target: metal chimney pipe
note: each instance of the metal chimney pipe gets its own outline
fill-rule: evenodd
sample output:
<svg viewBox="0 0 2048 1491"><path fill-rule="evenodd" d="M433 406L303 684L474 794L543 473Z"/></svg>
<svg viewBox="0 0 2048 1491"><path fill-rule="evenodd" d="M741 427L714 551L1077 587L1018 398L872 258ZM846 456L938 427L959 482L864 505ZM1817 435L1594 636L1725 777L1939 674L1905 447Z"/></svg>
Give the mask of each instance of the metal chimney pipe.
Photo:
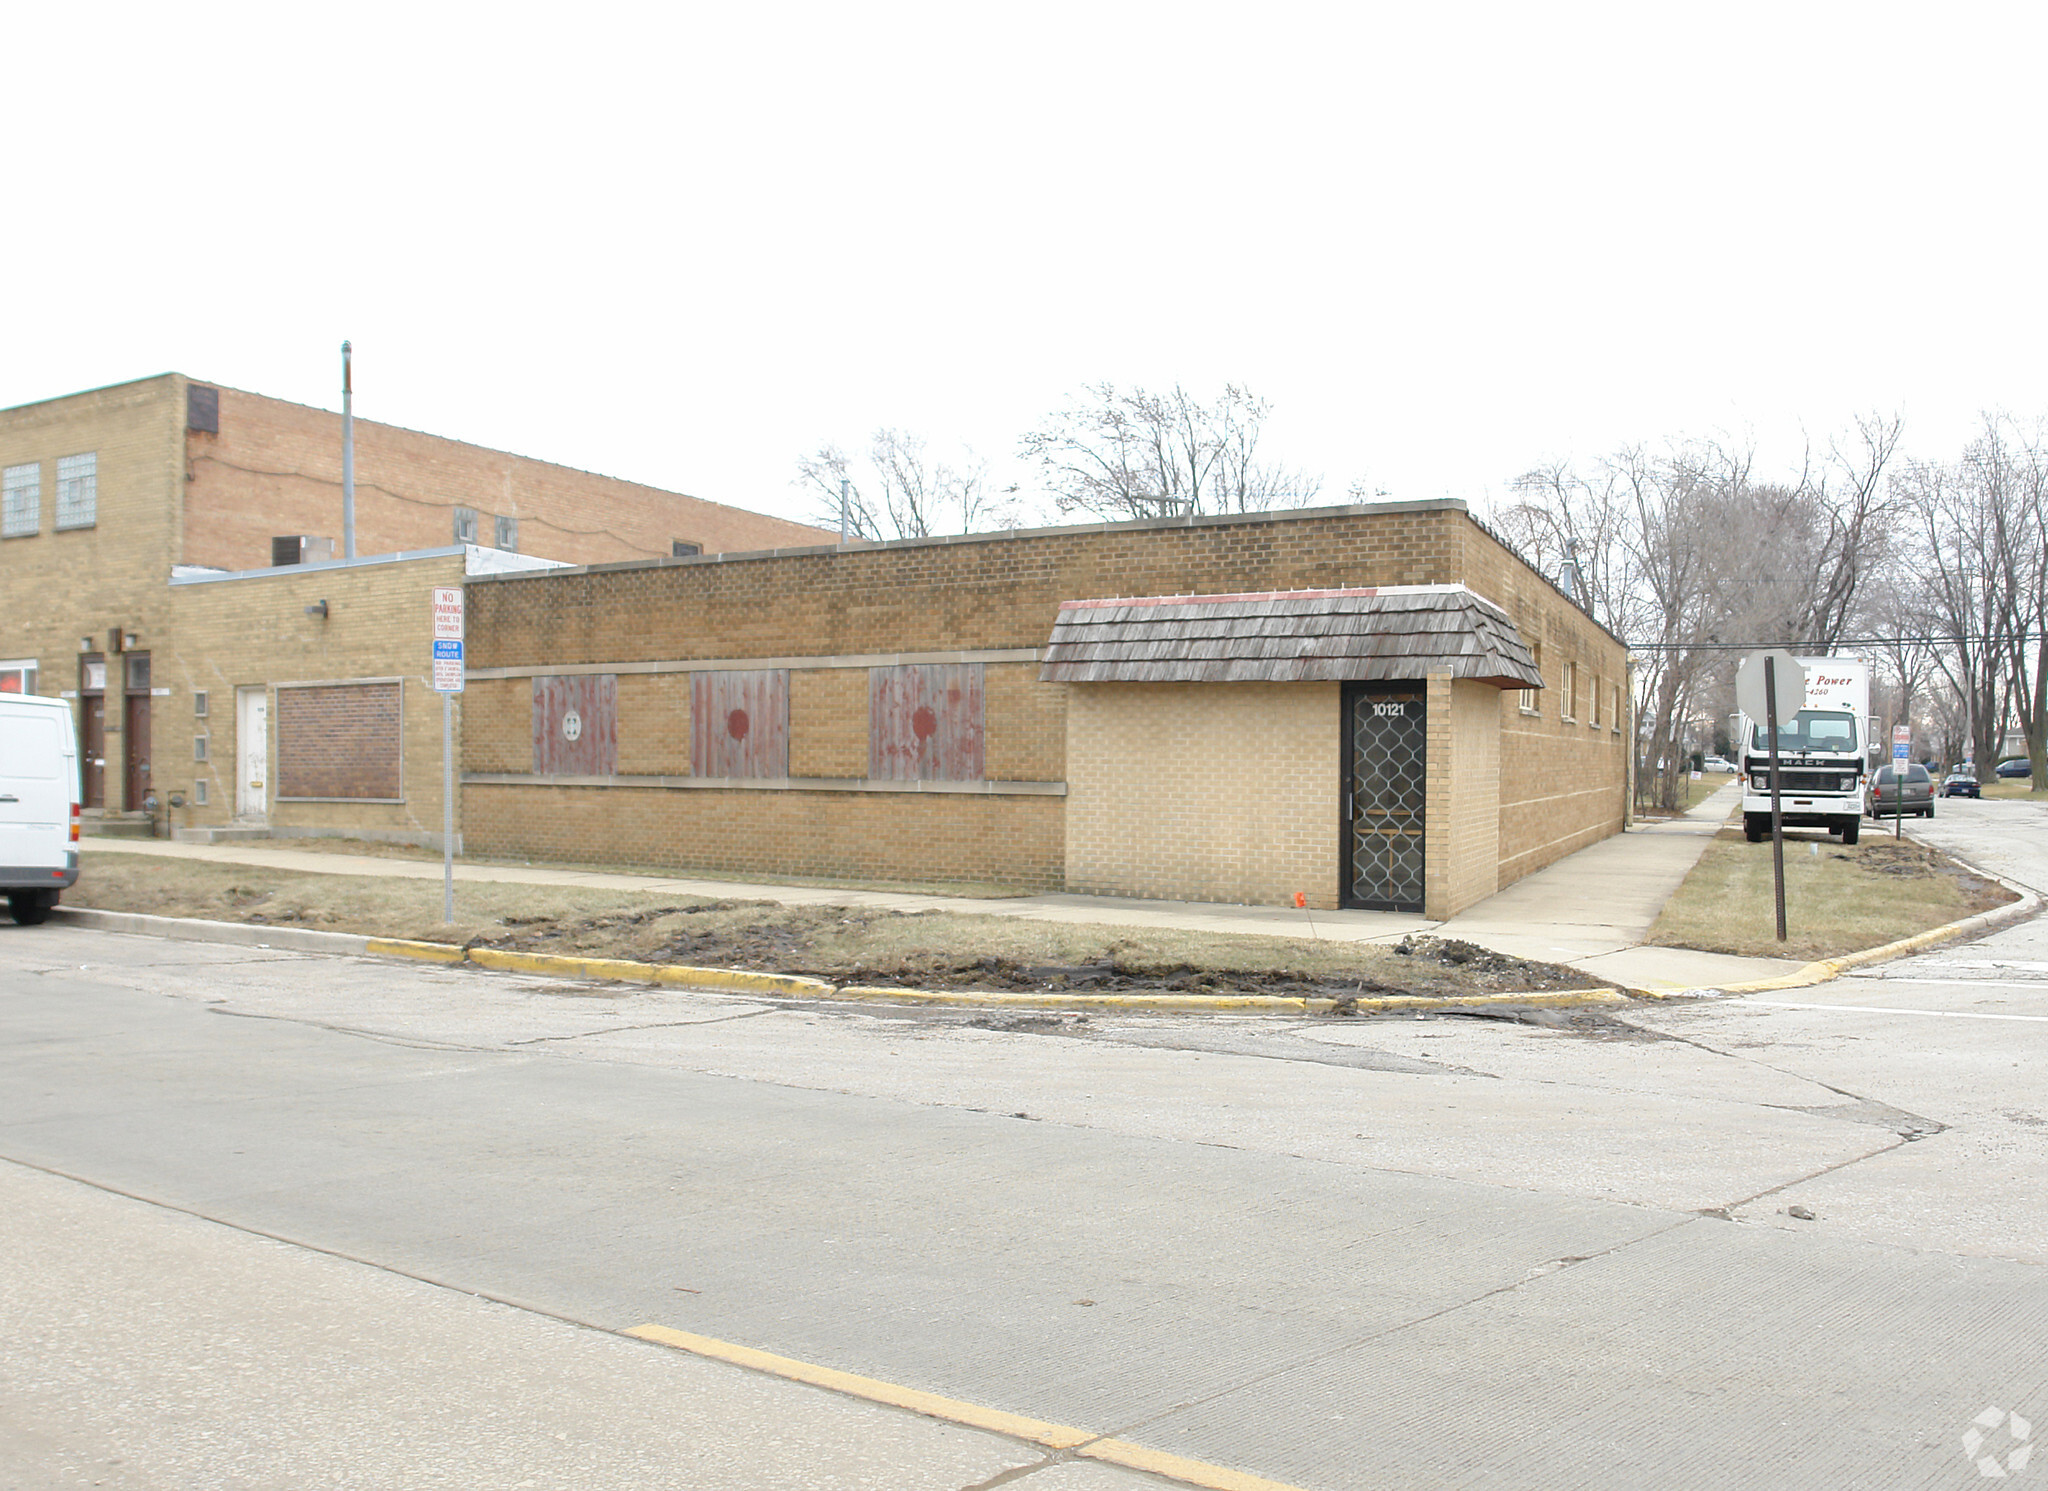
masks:
<svg viewBox="0 0 2048 1491"><path fill-rule="evenodd" d="M355 513L354 446L352 408L351 343L346 341L342 344L343 368L343 502L344 558L350 560L356 558Z"/></svg>

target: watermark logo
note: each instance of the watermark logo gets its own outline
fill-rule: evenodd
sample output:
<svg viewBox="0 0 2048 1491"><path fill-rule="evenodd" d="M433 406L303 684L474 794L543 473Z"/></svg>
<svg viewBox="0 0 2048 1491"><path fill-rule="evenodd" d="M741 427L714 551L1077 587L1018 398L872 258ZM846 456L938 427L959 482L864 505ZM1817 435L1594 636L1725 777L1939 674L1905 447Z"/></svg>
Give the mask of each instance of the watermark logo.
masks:
<svg viewBox="0 0 2048 1491"><path fill-rule="evenodd" d="M2023 1470L2031 1457L2033 1446L2030 1440L2031 1423L2016 1412L2009 1413L1993 1405L1979 1413L1961 1439L1962 1447L1982 1477L2002 1479Z"/></svg>

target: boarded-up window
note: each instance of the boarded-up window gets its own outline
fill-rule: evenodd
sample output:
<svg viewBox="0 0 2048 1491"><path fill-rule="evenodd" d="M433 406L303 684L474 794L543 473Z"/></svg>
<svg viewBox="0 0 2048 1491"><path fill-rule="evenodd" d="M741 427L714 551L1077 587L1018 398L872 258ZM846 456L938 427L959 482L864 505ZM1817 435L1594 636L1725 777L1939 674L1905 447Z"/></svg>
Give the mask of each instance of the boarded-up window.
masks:
<svg viewBox="0 0 2048 1491"><path fill-rule="evenodd" d="M550 775L610 776L617 772L617 681L615 675L535 676L534 680L532 727L534 773Z"/></svg>
<svg viewBox="0 0 2048 1491"><path fill-rule="evenodd" d="M402 736L401 685L396 681L277 688L275 718L279 799L337 799L393 801L402 799Z"/></svg>
<svg viewBox="0 0 2048 1491"><path fill-rule="evenodd" d="M869 776L875 780L979 781L984 775L984 670L981 664L918 664L870 669Z"/></svg>
<svg viewBox="0 0 2048 1491"><path fill-rule="evenodd" d="M700 777L781 779L788 776L789 698L787 670L702 671L692 674L691 717L693 774Z"/></svg>

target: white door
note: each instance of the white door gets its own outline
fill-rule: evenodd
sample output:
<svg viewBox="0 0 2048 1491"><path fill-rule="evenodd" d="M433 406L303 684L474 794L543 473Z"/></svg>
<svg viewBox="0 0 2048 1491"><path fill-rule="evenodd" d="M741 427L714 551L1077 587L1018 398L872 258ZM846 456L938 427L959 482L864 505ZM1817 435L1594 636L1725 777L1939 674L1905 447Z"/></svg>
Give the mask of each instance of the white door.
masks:
<svg viewBox="0 0 2048 1491"><path fill-rule="evenodd" d="M237 817L262 820L267 814L268 716L267 688L258 686L237 688Z"/></svg>

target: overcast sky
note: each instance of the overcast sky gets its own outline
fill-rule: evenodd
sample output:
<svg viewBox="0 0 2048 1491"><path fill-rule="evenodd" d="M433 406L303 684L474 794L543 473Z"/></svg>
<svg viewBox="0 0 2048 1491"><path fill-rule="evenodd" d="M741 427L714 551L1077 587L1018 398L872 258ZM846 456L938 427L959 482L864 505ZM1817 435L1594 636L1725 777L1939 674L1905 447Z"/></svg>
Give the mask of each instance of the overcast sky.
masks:
<svg viewBox="0 0 2048 1491"><path fill-rule="evenodd" d="M2048 9L2037 5L1139 5L1081 5L18 6L8 19L0 407L171 370L311 404L339 407L339 342L357 346L357 414L796 517L795 461L822 440L857 446L884 423L980 451L1004 480L1025 479L1015 439L1086 382L1249 386L1273 402L1269 453L1320 473L1333 501L1356 479L1396 496L1486 498L1533 464L1691 433L1754 440L1768 468L1869 410L1903 412L1911 451L1953 455L1984 408L2045 415L2042 64Z"/></svg>

